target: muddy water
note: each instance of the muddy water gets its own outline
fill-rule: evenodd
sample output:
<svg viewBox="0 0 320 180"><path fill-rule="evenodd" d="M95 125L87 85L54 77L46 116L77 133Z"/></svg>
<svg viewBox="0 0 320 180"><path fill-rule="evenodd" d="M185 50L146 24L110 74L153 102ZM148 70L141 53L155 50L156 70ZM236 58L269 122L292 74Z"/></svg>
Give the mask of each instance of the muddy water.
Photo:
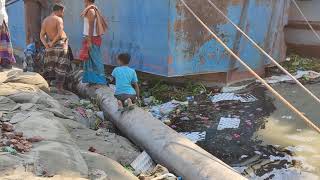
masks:
<svg viewBox="0 0 320 180"><path fill-rule="evenodd" d="M301 172L305 174L311 173L315 176L309 176L305 179L320 179L320 135L305 125L300 118L296 116L279 102L275 101L274 103L277 110L267 118L266 128L258 131L257 134L264 144L270 144L279 145L283 147L287 147L295 153L294 157L302 162ZM300 89L293 85L286 84L276 85L276 89L283 94L311 119L318 125L320 125L320 113L319 109L320 105L315 102ZM320 94L320 84L306 86L313 91L318 97Z"/></svg>
<svg viewBox="0 0 320 180"><path fill-rule="evenodd" d="M174 121L173 127L180 132L206 132L206 138L196 143L231 166L235 167L246 176L252 179L300 179L317 180L320 176L320 136L309 128L289 110L276 100L260 86L256 86L242 93L249 93L255 96L258 100L250 103L230 102L222 102L213 104L208 97L204 96L196 97L194 102L191 102L188 108L183 110L172 117ZM311 99L306 97L296 86L288 84L282 84L275 87L292 102L306 113L312 119L319 120L319 106L315 103L311 103ZM221 117L231 117L240 118L241 122L239 128L233 129L227 129L218 131L217 127ZM320 95L320 85L310 85L309 87Z"/></svg>

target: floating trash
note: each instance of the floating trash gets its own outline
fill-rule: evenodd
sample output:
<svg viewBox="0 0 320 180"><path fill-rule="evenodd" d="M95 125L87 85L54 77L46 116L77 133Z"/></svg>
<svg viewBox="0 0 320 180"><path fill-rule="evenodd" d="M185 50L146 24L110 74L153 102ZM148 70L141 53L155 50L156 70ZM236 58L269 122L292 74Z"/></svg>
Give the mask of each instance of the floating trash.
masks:
<svg viewBox="0 0 320 180"><path fill-rule="evenodd" d="M221 117L217 130L231 129L235 129L239 127L240 123L240 119L238 118L231 118Z"/></svg>
<svg viewBox="0 0 320 180"><path fill-rule="evenodd" d="M205 140L206 134L206 132L180 132L182 133L179 133L183 135L194 143L197 143L199 141Z"/></svg>
<svg viewBox="0 0 320 180"><path fill-rule="evenodd" d="M241 94L243 95L232 93L220 93L216 95L212 97L211 96L211 100L214 104L215 103L222 101L240 101L244 103L251 102L253 102L257 100L258 99L254 96L250 94Z"/></svg>

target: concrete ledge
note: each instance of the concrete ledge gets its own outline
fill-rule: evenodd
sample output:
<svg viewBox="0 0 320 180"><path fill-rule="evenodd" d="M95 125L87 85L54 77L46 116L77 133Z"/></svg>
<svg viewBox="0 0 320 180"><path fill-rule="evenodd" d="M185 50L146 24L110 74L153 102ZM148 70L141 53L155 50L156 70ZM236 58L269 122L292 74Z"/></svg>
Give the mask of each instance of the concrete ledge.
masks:
<svg viewBox="0 0 320 180"><path fill-rule="evenodd" d="M80 94L87 97L96 98L102 110L119 129L123 133L134 142L149 153L154 160L166 167L177 175L182 177L187 180L211 180L215 179L224 180L238 180L247 179L243 177L230 167L189 140L155 118L149 113L140 108L136 108L130 112L126 112L122 114L118 112L116 100L111 89L107 87L104 87L97 90L82 83L81 82L81 73L75 73L73 79L74 85L73 83L69 84L69 88L73 87Z"/></svg>

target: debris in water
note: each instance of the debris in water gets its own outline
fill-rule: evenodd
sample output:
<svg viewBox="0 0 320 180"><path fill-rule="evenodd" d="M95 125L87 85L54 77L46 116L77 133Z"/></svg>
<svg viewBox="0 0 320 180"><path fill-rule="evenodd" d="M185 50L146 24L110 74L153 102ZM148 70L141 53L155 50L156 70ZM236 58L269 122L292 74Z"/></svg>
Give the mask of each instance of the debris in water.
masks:
<svg viewBox="0 0 320 180"><path fill-rule="evenodd" d="M240 158L240 159L244 159L248 157L248 155L242 155Z"/></svg>
<svg viewBox="0 0 320 180"><path fill-rule="evenodd" d="M171 124L171 120L169 119L164 119L163 122L164 124L169 125Z"/></svg>
<svg viewBox="0 0 320 180"><path fill-rule="evenodd" d="M288 119L288 120L292 119L292 116L283 116L280 118L284 119Z"/></svg>
<svg viewBox="0 0 320 180"><path fill-rule="evenodd" d="M241 135L237 133L235 133L234 135L233 133L233 138L236 140L240 139Z"/></svg>
<svg viewBox="0 0 320 180"><path fill-rule="evenodd" d="M262 153L258 151L254 151L255 154L259 155L263 154Z"/></svg>
<svg viewBox="0 0 320 180"><path fill-rule="evenodd" d="M222 101L239 101L245 103L249 102L253 102L257 100L257 98L250 94L241 94L243 95L232 93L220 93L216 95L212 97L211 96L211 100L214 104L215 103Z"/></svg>
<svg viewBox="0 0 320 180"><path fill-rule="evenodd" d="M186 105L189 103L185 102L182 102L174 100L171 101L160 105L154 106L150 109L151 114L156 118L163 121L164 119L168 118L169 114L175 110L180 106L182 105Z"/></svg>
<svg viewBox="0 0 320 180"><path fill-rule="evenodd" d="M262 111L264 109L260 108L255 109L258 111Z"/></svg>
<svg viewBox="0 0 320 180"><path fill-rule="evenodd" d="M232 129L237 129L239 127L240 123L240 119L238 118L231 118L221 117L217 130Z"/></svg>
<svg viewBox="0 0 320 180"><path fill-rule="evenodd" d="M302 71L298 70L295 76L293 76L297 79L304 78L311 80L309 79L315 79L320 77L320 73L313 71ZM273 84L281 82L293 81L292 78L287 75L282 75L280 76L274 76L267 78L266 77L266 81L270 84Z"/></svg>
<svg viewBox="0 0 320 180"><path fill-rule="evenodd" d="M183 117L181 118L180 119L180 120L185 121L189 121L191 119L188 117Z"/></svg>
<svg viewBox="0 0 320 180"><path fill-rule="evenodd" d="M199 141L205 140L206 134L206 132L181 132L179 133L183 135L194 143L197 143Z"/></svg>

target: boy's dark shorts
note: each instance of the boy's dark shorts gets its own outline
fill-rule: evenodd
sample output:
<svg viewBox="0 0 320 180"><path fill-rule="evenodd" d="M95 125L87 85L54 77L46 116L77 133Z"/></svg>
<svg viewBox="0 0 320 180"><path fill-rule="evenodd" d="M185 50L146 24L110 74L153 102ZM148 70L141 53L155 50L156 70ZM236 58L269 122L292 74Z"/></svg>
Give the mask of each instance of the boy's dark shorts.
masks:
<svg viewBox="0 0 320 180"><path fill-rule="evenodd" d="M124 94L118 94L120 95L116 95L114 96L124 104L125 101L130 98L132 102L132 103L136 103L137 99L137 96L136 95Z"/></svg>

